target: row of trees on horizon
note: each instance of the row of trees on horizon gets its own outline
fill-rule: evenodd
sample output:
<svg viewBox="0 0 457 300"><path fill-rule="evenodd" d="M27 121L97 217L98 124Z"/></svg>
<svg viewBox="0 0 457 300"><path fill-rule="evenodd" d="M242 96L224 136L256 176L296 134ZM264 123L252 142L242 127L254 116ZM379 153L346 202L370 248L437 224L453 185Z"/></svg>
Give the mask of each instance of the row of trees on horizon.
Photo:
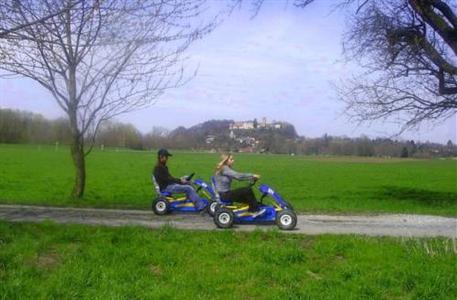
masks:
<svg viewBox="0 0 457 300"><path fill-rule="evenodd" d="M446 157L457 156L457 146L450 141L445 145L437 143L393 140L389 138L378 138L372 139L365 136L355 138L331 136L326 134L318 138L309 138L296 136L294 126L290 125L284 130L245 130L236 132L237 136L250 136L260 141L255 145L244 144L230 137L229 125L232 120L212 120L189 128L179 127L171 131L162 127L154 127L150 132L143 134L134 125L114 121L106 122L102 125L95 141L95 146L99 148L110 147L124 148L138 150L148 150L163 147L178 149L213 151L245 151L288 154L323 155L372 156L395 157ZM49 120L41 115L28 112L6 109L0 109L0 143L53 144L71 144L71 133L68 121L64 118ZM215 136L214 140L208 143L207 135Z"/></svg>

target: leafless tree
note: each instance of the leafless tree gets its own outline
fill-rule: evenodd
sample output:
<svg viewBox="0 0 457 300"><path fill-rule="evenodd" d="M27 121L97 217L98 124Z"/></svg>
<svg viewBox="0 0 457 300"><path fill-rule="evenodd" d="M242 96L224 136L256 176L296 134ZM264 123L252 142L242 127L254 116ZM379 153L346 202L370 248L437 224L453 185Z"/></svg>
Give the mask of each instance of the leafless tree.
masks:
<svg viewBox="0 0 457 300"><path fill-rule="evenodd" d="M424 121L440 121L456 114L457 104L457 2L453 0L339 0L334 2L333 9L349 11L350 21L344 39L344 53L349 60L357 62L362 71L345 80L337 88L342 100L346 103L346 111L350 117L359 122L397 118L403 130L414 127ZM248 2L255 16L267 1L263 0L232 0L235 5ZM317 0L284 0L296 7L310 9Z"/></svg>
<svg viewBox="0 0 457 300"><path fill-rule="evenodd" d="M345 39L344 47L347 57L358 62L363 71L347 80L340 87L339 91L342 98L346 103L349 115L359 121L383 120L389 118L396 117L404 130L416 126L424 121L441 121L455 114L457 106L457 3L449 1L423 0L379 0L377 1L365 1L353 17Z"/></svg>
<svg viewBox="0 0 457 300"><path fill-rule="evenodd" d="M72 135L71 153L75 167L76 173L72 196L79 199L83 196L86 176L85 157L91 150L96 133L101 123L115 116L150 105L165 91L183 84L186 79L182 66L182 54L192 42L211 30L214 26L214 21L203 22L199 16L205 8L205 0L7 0L0 3L1 28L18 28L0 38L0 68L8 73L27 77L37 82L51 93L55 100L68 117Z"/></svg>

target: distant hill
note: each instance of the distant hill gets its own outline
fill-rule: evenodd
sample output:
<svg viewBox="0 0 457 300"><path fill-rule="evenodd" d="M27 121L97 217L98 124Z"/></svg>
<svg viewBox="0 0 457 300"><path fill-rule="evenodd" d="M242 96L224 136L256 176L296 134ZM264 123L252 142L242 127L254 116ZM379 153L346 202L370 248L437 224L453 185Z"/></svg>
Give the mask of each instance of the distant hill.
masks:
<svg viewBox="0 0 457 300"><path fill-rule="evenodd" d="M295 128L292 124L286 122L262 123L259 124L255 121L235 122L232 120L211 120L196 125L189 128L179 127L170 132L170 136L179 146L183 144L189 145L194 148L219 149L229 149L235 151L243 151L247 152L262 151L267 151L271 148L277 148L278 144L283 144L287 141L298 138Z"/></svg>
<svg viewBox="0 0 457 300"><path fill-rule="evenodd" d="M231 120L210 120L193 126L187 129L186 132L187 134L196 135L220 135L229 134L229 125L234 122ZM173 135L173 130L172 133Z"/></svg>
<svg viewBox="0 0 457 300"><path fill-rule="evenodd" d="M232 120L210 120L193 126L187 129L181 126L177 128L170 132L170 135L173 136L184 134L195 135L229 135L232 130L235 134L245 136L245 135L260 136L269 133L273 132L280 135L283 135L288 138L298 138L295 128L292 124L285 122L276 122L276 124L280 124L281 127L275 128L263 128L259 126L258 128L241 129L237 128L231 129L231 125L236 123Z"/></svg>

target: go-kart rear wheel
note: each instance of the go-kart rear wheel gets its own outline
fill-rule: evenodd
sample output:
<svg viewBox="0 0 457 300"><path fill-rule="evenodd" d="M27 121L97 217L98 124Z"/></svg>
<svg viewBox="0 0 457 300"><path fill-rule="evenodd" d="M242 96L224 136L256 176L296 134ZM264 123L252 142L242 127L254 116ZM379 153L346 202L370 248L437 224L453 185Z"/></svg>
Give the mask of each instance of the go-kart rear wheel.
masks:
<svg viewBox="0 0 457 300"><path fill-rule="evenodd" d="M286 209L281 211L277 213L276 218L276 223L278 227L282 230L291 230L295 228L297 223L297 217L295 213L291 210Z"/></svg>
<svg viewBox="0 0 457 300"><path fill-rule="evenodd" d="M224 207L220 207L222 208L217 209L213 218L216 225L220 228L228 228L232 227L234 220L234 213L229 209Z"/></svg>
<svg viewBox="0 0 457 300"><path fill-rule="evenodd" d="M164 215L168 213L169 209L169 203L166 199L162 198L158 197L160 198L155 199L152 204L152 208L155 214L160 215Z"/></svg>
<svg viewBox="0 0 457 300"><path fill-rule="evenodd" d="M208 214L213 217L215 214L218 203L217 201L210 201L208 209Z"/></svg>

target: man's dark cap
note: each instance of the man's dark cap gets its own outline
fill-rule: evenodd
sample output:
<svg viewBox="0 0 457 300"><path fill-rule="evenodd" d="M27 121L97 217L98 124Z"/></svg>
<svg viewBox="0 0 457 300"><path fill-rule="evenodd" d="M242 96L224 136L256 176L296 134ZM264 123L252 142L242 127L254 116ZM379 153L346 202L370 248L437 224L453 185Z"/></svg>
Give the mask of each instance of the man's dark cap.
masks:
<svg viewBox="0 0 457 300"><path fill-rule="evenodd" d="M168 150L163 148L159 150L158 151L157 153L159 157L162 156L172 156L172 154L168 152Z"/></svg>

